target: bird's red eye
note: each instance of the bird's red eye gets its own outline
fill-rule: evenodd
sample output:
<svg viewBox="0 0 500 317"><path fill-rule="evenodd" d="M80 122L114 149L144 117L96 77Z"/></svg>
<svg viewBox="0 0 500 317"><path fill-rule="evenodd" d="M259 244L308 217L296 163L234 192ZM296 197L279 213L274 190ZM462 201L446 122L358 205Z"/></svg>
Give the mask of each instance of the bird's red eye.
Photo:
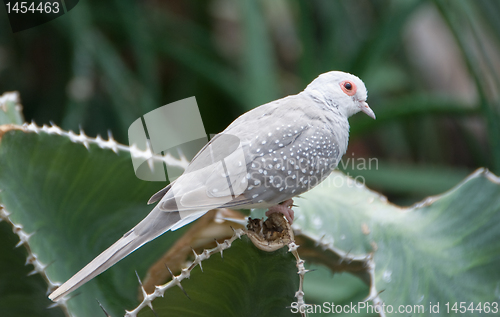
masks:
<svg viewBox="0 0 500 317"><path fill-rule="evenodd" d="M340 86L343 92L350 96L352 96L356 94L357 87L356 86L352 81L347 80L340 83Z"/></svg>

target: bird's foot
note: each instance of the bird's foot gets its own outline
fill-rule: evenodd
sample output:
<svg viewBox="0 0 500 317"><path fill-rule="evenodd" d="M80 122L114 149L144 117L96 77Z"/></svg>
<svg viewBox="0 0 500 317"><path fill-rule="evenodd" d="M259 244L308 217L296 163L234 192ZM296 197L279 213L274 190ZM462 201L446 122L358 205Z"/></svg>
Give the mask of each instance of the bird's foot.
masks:
<svg viewBox="0 0 500 317"><path fill-rule="evenodd" d="M289 222L281 212L274 212L265 220L257 218L253 219L249 217L247 227L247 235L255 246L263 251L272 252L277 250L294 242L294 237L293 230Z"/></svg>
<svg viewBox="0 0 500 317"><path fill-rule="evenodd" d="M270 207L266 213L264 214L269 217L272 213L276 213L277 212L282 213L290 224L290 226L293 222L294 218L294 212L291 208L293 204L293 199L289 199L275 206Z"/></svg>

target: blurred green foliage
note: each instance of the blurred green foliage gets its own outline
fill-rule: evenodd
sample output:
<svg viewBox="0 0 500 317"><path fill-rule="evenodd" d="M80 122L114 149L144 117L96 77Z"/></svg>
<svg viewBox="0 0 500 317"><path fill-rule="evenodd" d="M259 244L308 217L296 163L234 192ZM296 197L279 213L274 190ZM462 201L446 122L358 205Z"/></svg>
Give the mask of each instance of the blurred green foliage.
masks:
<svg viewBox="0 0 500 317"><path fill-rule="evenodd" d="M317 74L336 69L351 72L364 79L369 91L368 102L377 115L375 121L360 114L352 118L350 147L340 168L353 176L362 176L370 187L378 190L399 204L408 204L450 188L477 167L484 166L500 175L500 58L500 2L496 0L262 0L109 1L83 0L67 14L46 24L12 35L4 7L0 8L0 92L16 90L20 92L27 121L35 120L39 125L53 121L64 129L78 131L81 127L89 136L113 134L121 143L127 143L127 128L137 117L160 106L191 96L196 95L207 133L218 133L243 112L268 101L301 91ZM33 305L34 314L47 304L42 279L20 281L31 267L17 270L1 281L16 281L8 284L29 283L40 290ZM9 238L5 253L16 243L4 222L0 227L3 236ZM321 281L313 282L306 293L319 300ZM12 295L5 298L13 306L19 302L18 291L6 288ZM353 294L361 298L366 292L349 280ZM17 248L15 260L21 266L26 254ZM376 157L376 165L360 167L360 162ZM46 313L59 316L61 312L53 310ZM332 297L324 292L325 301ZM26 307L26 316L32 308ZM330 292L341 289L331 287Z"/></svg>
<svg viewBox="0 0 500 317"><path fill-rule="evenodd" d="M377 115L376 122L357 114L352 120L350 146L347 158L378 158L378 169L344 169L354 176L362 175L369 186L381 191L398 203L409 203L452 187L460 179L480 165L500 174L500 125L499 86L500 2L493 0L430 0L378 1L318 0L284 0L262 1L245 0L135 1L110 1L83 0L71 11L58 19L26 31L12 34L6 18L0 21L0 91L20 90L26 121L34 120L39 124L53 122L67 130L83 129L89 135L107 135L109 129L121 143L127 143L127 129L136 118L158 106L196 95L207 133L218 133L240 114L265 102L301 91L317 74L336 69L354 73L364 80L369 91L369 103Z"/></svg>

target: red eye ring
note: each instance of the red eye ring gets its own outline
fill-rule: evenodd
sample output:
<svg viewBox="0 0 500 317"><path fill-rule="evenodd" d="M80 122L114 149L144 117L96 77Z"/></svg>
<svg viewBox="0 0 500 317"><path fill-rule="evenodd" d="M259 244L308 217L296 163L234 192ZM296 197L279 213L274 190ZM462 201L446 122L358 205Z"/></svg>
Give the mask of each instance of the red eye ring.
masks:
<svg viewBox="0 0 500 317"><path fill-rule="evenodd" d="M355 95L357 90L357 86L351 81L349 80L345 80L340 83L340 86L343 92L350 96L354 96Z"/></svg>

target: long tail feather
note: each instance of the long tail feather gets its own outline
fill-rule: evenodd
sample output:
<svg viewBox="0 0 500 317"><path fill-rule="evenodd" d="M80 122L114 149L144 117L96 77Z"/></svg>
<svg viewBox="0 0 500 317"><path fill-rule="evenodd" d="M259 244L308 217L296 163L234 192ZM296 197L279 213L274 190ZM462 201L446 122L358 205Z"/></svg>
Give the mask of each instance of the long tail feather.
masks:
<svg viewBox="0 0 500 317"><path fill-rule="evenodd" d="M94 259L82 269L48 296L51 300L56 301L67 295L106 270L144 244L154 239L164 233L181 220L179 212L168 212L162 211L155 207L148 216L116 242ZM196 218L190 220L194 221Z"/></svg>

